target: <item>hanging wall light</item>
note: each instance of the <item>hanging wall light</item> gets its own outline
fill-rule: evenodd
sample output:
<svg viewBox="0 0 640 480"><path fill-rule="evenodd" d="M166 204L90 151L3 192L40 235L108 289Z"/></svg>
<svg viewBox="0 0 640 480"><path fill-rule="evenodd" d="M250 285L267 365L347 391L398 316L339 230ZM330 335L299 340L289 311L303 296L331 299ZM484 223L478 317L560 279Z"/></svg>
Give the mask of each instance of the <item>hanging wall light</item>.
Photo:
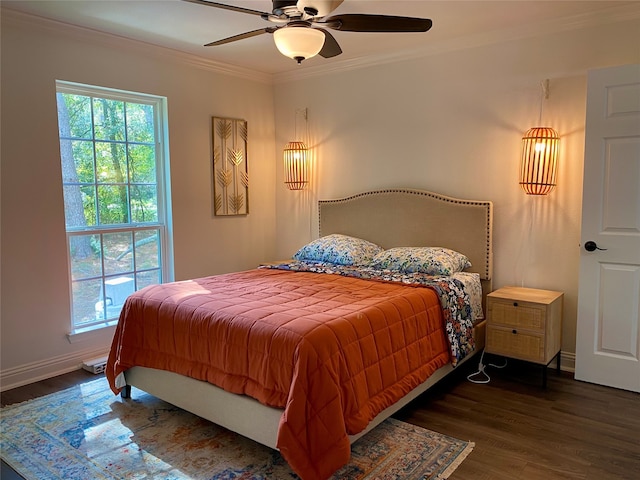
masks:
<svg viewBox="0 0 640 480"><path fill-rule="evenodd" d="M557 164L559 136L556 130L550 127L535 127L528 130L522 138L522 152L520 172L520 184L527 195L546 195L555 188L557 175ZM539 122L542 123L542 106L543 98L548 99L549 80L545 80L542 84L542 91Z"/></svg>
<svg viewBox="0 0 640 480"><path fill-rule="evenodd" d="M288 142L283 151L285 184L289 190L302 190L308 185L309 181L310 162L308 149L304 142L300 141ZM300 111L296 109L296 121L298 113L302 113L306 126L307 116L307 108ZM297 137L297 131L294 131L294 135ZM294 130L298 129L294 125Z"/></svg>

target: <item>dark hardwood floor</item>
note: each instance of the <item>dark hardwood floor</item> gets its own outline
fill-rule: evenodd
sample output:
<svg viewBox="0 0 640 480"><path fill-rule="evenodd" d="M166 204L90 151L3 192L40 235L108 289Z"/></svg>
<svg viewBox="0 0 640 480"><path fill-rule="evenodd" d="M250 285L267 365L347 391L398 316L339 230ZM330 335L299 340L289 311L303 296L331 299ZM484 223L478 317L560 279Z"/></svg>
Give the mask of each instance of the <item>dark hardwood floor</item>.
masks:
<svg viewBox="0 0 640 480"><path fill-rule="evenodd" d="M49 394L86 382L94 380L99 377L84 370L77 370L67 374L54 377L20 387L5 391L0 393L0 404L2 407L22 402Z"/></svg>
<svg viewBox="0 0 640 480"><path fill-rule="evenodd" d="M466 380L466 375L475 371L478 364L466 366L454 377L445 379L432 390L427 392L397 414L396 418L448 435L476 443L473 452L451 476L450 480L518 479L527 480L576 479L595 480L640 479L640 394L575 381L572 374L565 372L556 375L555 369L549 369L546 389L541 386L541 367L535 365L509 360L507 367L500 370L489 367L487 371L492 379L488 384L475 384ZM501 359L486 358L485 362L502 363Z"/></svg>
<svg viewBox="0 0 640 480"><path fill-rule="evenodd" d="M546 389L541 387L541 367L511 360L505 369L487 368L492 380L487 384L473 384L465 378L477 368L477 361L473 360L396 414L396 418L445 434L475 443L474 450L452 475L451 480L495 479L500 480L532 480L573 479L596 480L640 479L640 394L575 381L570 373L549 371ZM96 378L84 371L78 371L1 393L0 402L3 406L34 398ZM2 479L13 479L3 464Z"/></svg>

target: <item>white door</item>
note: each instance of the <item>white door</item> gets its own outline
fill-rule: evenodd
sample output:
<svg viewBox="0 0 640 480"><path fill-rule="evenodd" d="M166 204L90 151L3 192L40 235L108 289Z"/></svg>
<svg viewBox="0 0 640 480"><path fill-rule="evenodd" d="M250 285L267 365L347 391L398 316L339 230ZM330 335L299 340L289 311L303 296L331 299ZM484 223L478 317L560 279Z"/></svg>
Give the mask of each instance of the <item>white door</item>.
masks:
<svg viewBox="0 0 640 480"><path fill-rule="evenodd" d="M580 269L575 379L640 392L640 64L595 70L588 73Z"/></svg>

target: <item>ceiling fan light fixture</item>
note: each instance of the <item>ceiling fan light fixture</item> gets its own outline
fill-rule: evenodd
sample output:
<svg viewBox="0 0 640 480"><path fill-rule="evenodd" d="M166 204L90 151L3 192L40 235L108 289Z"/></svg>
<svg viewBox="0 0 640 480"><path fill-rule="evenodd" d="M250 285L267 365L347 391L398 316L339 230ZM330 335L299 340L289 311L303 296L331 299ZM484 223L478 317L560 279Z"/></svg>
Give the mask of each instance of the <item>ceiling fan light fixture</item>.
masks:
<svg viewBox="0 0 640 480"><path fill-rule="evenodd" d="M282 54L295 60L300 63L304 60L317 55L322 49L325 40L325 36L323 32L319 30L305 26L290 26L279 28L273 33L276 46Z"/></svg>

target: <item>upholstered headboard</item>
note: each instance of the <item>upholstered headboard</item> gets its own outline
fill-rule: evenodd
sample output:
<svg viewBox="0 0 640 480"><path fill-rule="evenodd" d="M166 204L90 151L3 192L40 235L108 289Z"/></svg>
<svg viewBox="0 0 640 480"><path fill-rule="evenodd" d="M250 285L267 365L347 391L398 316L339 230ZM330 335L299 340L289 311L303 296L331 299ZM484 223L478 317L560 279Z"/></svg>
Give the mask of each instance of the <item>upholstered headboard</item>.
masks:
<svg viewBox="0 0 640 480"><path fill-rule="evenodd" d="M490 283L492 276L492 202L458 199L426 191L406 189L387 189L363 193L340 199L319 201L319 235L323 236L333 233L339 233L365 239L375 243L386 249L397 246L437 246L449 248L465 254L471 260L472 266L468 271L479 273L485 289L490 291Z"/></svg>

